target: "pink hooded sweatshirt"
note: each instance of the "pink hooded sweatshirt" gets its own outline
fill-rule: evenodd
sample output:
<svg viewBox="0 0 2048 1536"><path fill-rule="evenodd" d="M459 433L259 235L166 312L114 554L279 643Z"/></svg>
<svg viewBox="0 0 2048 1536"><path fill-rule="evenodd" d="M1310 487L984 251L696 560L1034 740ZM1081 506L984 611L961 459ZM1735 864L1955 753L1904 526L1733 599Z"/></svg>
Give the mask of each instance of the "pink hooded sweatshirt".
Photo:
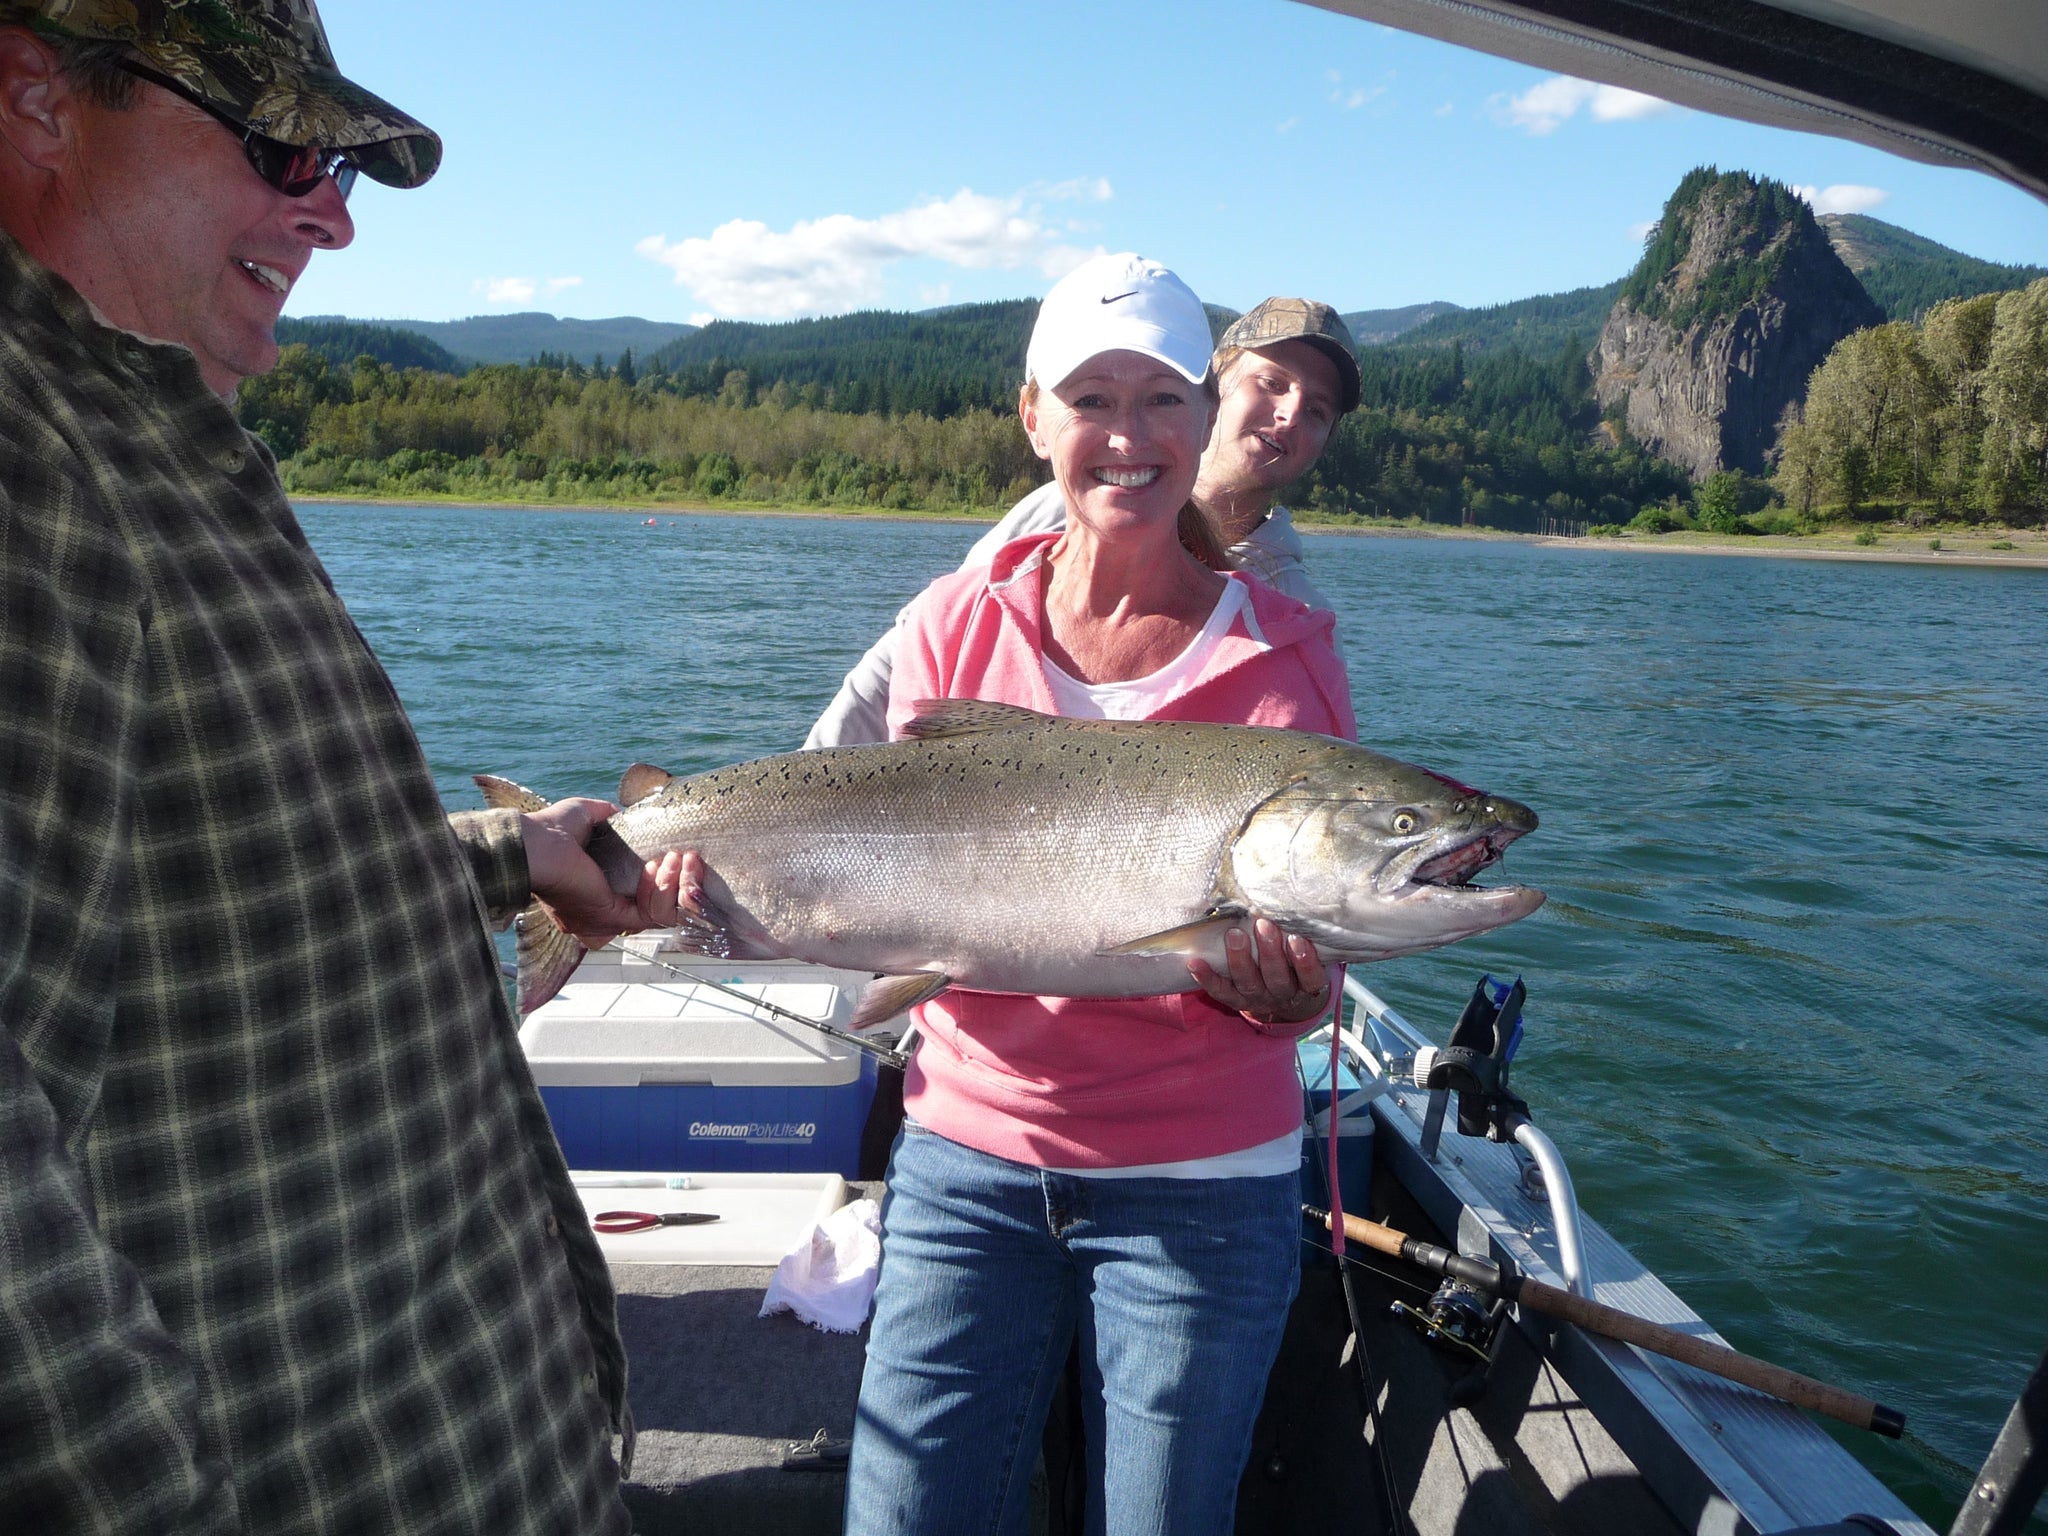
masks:
<svg viewBox="0 0 2048 1536"><path fill-rule="evenodd" d="M1114 1168L1186 1160L1241 1150L1276 1139L1302 1120L1293 1033L1266 1035L1198 990L1152 998L1082 1000L954 990L922 1006L915 1015L925 1038L906 1075L905 1111L926 1127L963 1145L1036 1167ZM1057 712L1042 666L1043 559L1059 534L1044 534L1005 545L988 570L962 570L937 579L910 609L890 688L889 725L895 739L923 698L973 698ZM1208 662L1153 718L1283 727L1357 739L1347 677L1332 645L1334 620L1241 573L1231 575L1249 588L1249 602Z"/></svg>

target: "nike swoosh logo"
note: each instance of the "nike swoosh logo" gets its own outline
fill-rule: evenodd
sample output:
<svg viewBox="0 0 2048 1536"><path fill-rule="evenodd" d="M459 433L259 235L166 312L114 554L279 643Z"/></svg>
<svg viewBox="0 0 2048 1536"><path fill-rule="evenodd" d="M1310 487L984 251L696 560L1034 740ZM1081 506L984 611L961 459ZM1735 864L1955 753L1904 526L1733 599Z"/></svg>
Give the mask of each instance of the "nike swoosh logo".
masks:
<svg viewBox="0 0 2048 1536"><path fill-rule="evenodd" d="M1113 296L1102 297L1099 302L1104 305L1137 295L1137 289L1126 293Z"/></svg>

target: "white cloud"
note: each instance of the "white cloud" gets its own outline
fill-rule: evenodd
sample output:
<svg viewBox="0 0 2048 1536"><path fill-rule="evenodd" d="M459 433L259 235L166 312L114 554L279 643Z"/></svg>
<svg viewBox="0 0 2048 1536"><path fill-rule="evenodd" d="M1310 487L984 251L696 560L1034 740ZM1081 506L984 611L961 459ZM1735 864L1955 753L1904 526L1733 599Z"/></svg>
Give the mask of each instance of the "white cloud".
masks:
<svg viewBox="0 0 2048 1536"><path fill-rule="evenodd" d="M549 278L541 282L525 275L479 279L472 283L472 292L481 295L491 304L529 304L544 290L548 297L553 297L565 290L583 284L581 276L565 276Z"/></svg>
<svg viewBox="0 0 2048 1536"><path fill-rule="evenodd" d="M1296 115L1288 118L1277 125L1275 129L1276 134L1285 134L1290 132L1299 125L1300 117Z"/></svg>
<svg viewBox="0 0 2048 1536"><path fill-rule="evenodd" d="M1609 85L1601 85L1596 88L1591 99L1590 114L1597 121L1626 121L1658 116L1676 110L1672 103L1651 95Z"/></svg>
<svg viewBox="0 0 2048 1536"><path fill-rule="evenodd" d="M1640 245L1647 240L1650 234L1658 228L1660 220L1648 219L1629 225L1629 236L1632 242Z"/></svg>
<svg viewBox="0 0 2048 1536"><path fill-rule="evenodd" d="M1822 189L1807 185L1795 185L1792 190L1810 204L1815 214L1842 213L1864 213L1888 201L1890 194L1887 190L1852 184L1835 184Z"/></svg>
<svg viewBox="0 0 2048 1536"><path fill-rule="evenodd" d="M1041 184L1003 199L966 190L872 219L837 213L776 231L759 221L734 218L706 235L673 242L658 234L637 243L638 254L673 268L676 280L718 315L782 318L808 313L838 313L882 301L886 268L905 259L924 258L967 269L1015 269L1032 265L1054 278L1095 252L1062 244L1038 204L1043 200L1110 200L1114 191L1104 178L1080 178L1055 184Z"/></svg>
<svg viewBox="0 0 2048 1536"><path fill-rule="evenodd" d="M1547 78L1519 95L1498 94L1488 101L1495 118L1534 136L1547 135L1584 109L1594 121L1609 122L1641 119L1674 110L1671 104L1655 97L1617 87L1560 75Z"/></svg>
<svg viewBox="0 0 2048 1536"><path fill-rule="evenodd" d="M1447 101L1433 111L1436 117L1443 117L1451 115L1455 110L1455 101Z"/></svg>

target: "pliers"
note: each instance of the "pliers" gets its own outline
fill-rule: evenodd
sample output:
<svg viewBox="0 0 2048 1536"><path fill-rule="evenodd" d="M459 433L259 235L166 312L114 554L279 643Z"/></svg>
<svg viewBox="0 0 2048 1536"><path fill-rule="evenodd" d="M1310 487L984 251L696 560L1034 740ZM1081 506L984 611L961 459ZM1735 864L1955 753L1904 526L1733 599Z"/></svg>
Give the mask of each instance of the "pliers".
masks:
<svg viewBox="0 0 2048 1536"><path fill-rule="evenodd" d="M695 1211L660 1213L623 1210L599 1213L593 1219L593 1226L597 1232L607 1234L633 1233L661 1227L691 1225L713 1222L719 1219L716 1213Z"/></svg>

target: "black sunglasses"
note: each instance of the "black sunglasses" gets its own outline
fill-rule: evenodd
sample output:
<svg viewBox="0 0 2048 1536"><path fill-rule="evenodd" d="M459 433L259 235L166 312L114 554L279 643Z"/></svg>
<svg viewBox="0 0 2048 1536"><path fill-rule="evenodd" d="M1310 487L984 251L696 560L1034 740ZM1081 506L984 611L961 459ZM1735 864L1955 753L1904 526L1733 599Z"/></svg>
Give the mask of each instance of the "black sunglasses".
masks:
<svg viewBox="0 0 2048 1536"><path fill-rule="evenodd" d="M318 188L324 179L331 175L343 200L347 199L361 169L351 153L314 146L293 146L269 137L243 124L175 80L145 66L124 59L118 66L129 75L159 86L209 114L236 135L252 168L264 182L291 198L304 197Z"/></svg>

